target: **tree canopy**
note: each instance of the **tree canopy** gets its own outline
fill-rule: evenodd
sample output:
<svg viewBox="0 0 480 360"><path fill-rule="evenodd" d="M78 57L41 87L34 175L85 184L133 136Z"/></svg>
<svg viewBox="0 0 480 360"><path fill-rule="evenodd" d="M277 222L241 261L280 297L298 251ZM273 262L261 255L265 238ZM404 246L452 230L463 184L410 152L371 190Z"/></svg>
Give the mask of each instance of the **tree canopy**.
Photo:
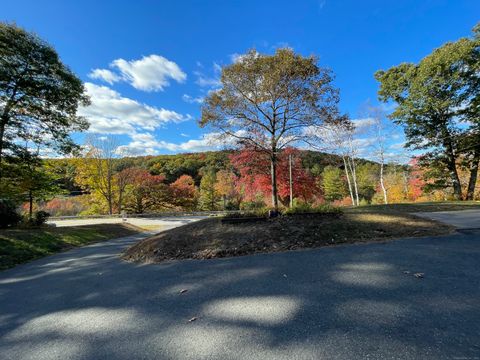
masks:
<svg viewBox="0 0 480 360"><path fill-rule="evenodd" d="M88 125L87 121L77 115L78 105L87 105L89 100L86 95L82 81L62 62L54 48L34 34L26 31L12 24L0 23L0 166L4 156L15 156L20 149L22 143L27 141L36 145L46 145L52 150L62 153L70 153L75 146L69 134L73 131L79 131L87 129Z"/></svg>
<svg viewBox="0 0 480 360"><path fill-rule="evenodd" d="M238 61L222 69L220 89L209 94L202 107L201 126L211 126L224 136L232 138L244 146L268 154L271 165L270 171L272 194L272 205L278 209L278 194L276 174L277 161L279 152L287 146L309 141L308 127L316 127L328 121L335 121L338 117L337 105L339 98L338 91L333 85L333 76L330 70L320 67L315 57L305 57L295 53L290 49L277 49L274 55L264 55L253 50L240 57Z"/></svg>
<svg viewBox="0 0 480 360"><path fill-rule="evenodd" d="M390 116L396 123L403 125L407 139L407 146L411 148L427 150L427 157L439 164L443 164L448 172L451 186L457 199L462 199L462 191L457 166L459 158L467 149L472 150L467 160L473 168L478 168L480 157L480 134L479 130L480 98L480 27L474 28L474 36L447 43L435 50L417 64L411 63L404 63L386 70L380 70L374 75L380 83L379 97L383 102L394 101L397 105ZM474 172L470 181L475 182L478 175ZM473 192L468 191L467 199L473 198ZM470 139L470 145L462 146L466 139ZM474 182L471 187L476 188Z"/></svg>

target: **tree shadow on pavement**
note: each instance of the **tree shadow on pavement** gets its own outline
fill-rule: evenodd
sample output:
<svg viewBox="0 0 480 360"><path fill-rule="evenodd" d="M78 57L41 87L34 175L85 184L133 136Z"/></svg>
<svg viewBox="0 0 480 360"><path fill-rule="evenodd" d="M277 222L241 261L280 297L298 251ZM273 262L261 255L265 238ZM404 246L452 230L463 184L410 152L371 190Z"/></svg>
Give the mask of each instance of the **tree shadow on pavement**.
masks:
<svg viewBox="0 0 480 360"><path fill-rule="evenodd" d="M98 244L51 257L0 274L0 354L7 359L91 359L104 358L127 359L141 358L152 359L332 359L373 358L426 359L479 358L480 312L478 307L480 296L480 238L478 233L437 238L409 239L382 244L367 244L201 261L195 260L146 265L132 264L119 260L117 254L127 244L123 241ZM414 273L424 273L424 278L415 278Z"/></svg>

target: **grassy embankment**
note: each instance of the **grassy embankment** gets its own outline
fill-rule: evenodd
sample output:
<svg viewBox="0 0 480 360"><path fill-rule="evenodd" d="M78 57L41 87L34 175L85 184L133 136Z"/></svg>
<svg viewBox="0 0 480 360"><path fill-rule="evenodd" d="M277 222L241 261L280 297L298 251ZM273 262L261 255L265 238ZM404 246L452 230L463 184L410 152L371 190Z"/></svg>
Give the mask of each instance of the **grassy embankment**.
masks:
<svg viewBox="0 0 480 360"><path fill-rule="evenodd" d="M26 228L4 229L0 230L0 271L14 266L23 263L75 247L79 247L96 242L132 235L144 230L130 225L118 224L99 224L97 225L92 225L68 227L51 227L45 226L37 228Z"/></svg>

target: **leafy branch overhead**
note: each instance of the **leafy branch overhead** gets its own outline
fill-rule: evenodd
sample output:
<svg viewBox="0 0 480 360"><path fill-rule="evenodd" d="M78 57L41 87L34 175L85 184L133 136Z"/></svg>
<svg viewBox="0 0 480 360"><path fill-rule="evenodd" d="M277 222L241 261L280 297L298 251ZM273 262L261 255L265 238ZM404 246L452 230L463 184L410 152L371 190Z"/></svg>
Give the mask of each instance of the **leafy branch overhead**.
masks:
<svg viewBox="0 0 480 360"><path fill-rule="evenodd" d="M457 200L463 197L457 166L460 156L463 156L471 170L471 176L466 198L472 200L480 157L480 26L475 26L472 37L448 43L437 49L418 63L403 63L390 69L378 71L375 76L380 83L379 100L386 102L392 101L397 104L390 118L404 127L408 148L427 150L427 158L445 168L445 173L448 173Z"/></svg>
<svg viewBox="0 0 480 360"><path fill-rule="evenodd" d="M87 105L89 101L82 82L67 66L63 64L56 51L47 43L34 34L26 31L14 25L0 23L0 163L4 155L14 155L19 150L18 141L26 141L46 145L62 153L70 153L76 146L70 137L71 131L82 131L88 128L88 122L76 114L79 104Z"/></svg>

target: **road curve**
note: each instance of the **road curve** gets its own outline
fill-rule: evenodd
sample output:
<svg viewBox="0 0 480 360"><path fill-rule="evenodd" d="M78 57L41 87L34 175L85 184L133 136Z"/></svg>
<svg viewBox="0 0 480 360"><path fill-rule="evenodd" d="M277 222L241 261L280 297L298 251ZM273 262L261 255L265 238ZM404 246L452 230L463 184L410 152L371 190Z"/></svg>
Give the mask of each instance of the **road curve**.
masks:
<svg viewBox="0 0 480 360"><path fill-rule="evenodd" d="M119 251L145 236L139 235L92 245L42 259L0 273L0 359L126 359L366 359L477 359L480 355L480 233L471 232L436 238L410 239L375 244L340 246L314 250L267 254L225 259L142 265L123 262L118 257ZM424 273L423 277L415 277L414 273Z"/></svg>

